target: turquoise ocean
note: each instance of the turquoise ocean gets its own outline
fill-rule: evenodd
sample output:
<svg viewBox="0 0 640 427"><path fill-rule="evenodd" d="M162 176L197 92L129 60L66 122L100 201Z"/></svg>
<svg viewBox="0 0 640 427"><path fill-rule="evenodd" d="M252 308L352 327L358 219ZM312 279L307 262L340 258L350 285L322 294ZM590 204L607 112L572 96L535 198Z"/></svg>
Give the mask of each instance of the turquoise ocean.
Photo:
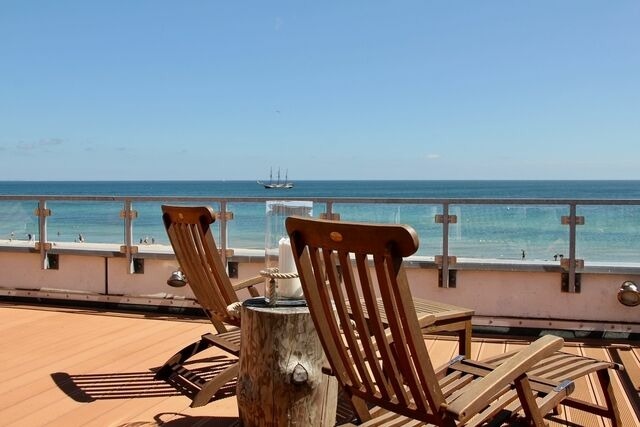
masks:
<svg viewBox="0 0 640 427"><path fill-rule="evenodd" d="M568 205L518 205L518 199L611 200L612 205L578 205L577 214L585 217L585 224L578 227L576 256L588 262L640 263L640 205L625 201L640 201L640 181L296 181L294 188L286 190L267 190L254 181L148 181L46 182L0 181L0 195L5 196L0 202L0 240L10 239L23 240L38 234L38 218L34 216L37 200L9 200L10 196L133 196L226 198L231 197L266 197L274 200L304 198L364 198L513 199L513 204L499 205L469 204L451 204L450 213L457 216L458 222L450 226L450 254L461 257L523 260L553 260L568 254L569 228L559 220L570 212ZM102 243L122 243L124 238L123 222L119 214L123 207L122 202L100 201L54 201L46 202L53 214L48 220L48 241L75 241L81 233L85 242ZM443 210L440 204L357 204L335 202L333 209L344 220L410 224L419 232L421 244L419 255L441 254L442 226L434 222L434 216ZM266 221L264 203L230 203L228 209L234 212L234 219L229 222L228 246L237 248L264 249ZM134 222L134 243L142 242L168 244L161 222L159 202L134 202L134 208L140 215ZM317 216L326 209L322 202L313 207L313 215Z"/></svg>

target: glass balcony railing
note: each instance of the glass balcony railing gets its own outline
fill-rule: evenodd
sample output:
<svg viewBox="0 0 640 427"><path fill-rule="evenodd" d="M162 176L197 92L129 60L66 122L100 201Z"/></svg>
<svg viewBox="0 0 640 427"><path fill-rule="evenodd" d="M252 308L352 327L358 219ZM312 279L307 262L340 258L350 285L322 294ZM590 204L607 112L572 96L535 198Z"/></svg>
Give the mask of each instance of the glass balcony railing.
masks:
<svg viewBox="0 0 640 427"><path fill-rule="evenodd" d="M533 263L549 263L566 269L572 276L585 265L640 265L640 200L481 199L295 198L314 202L314 216L351 221L410 224L420 236L420 249L417 255L433 261L446 270L465 260L512 263L514 268ZM48 243L107 243L121 245L130 257L135 252L134 247L147 244L169 245L161 219L160 204L209 204L220 214L214 228L221 249L265 249L265 203L275 198L248 198L84 196L0 196L0 244L6 247L19 243L33 246L44 255L55 248Z"/></svg>

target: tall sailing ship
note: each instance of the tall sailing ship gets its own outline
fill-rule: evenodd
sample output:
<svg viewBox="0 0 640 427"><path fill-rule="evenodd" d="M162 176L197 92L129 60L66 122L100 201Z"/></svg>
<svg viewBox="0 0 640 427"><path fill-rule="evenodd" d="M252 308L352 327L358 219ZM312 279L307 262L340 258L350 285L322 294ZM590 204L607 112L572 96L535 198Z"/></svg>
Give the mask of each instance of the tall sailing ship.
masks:
<svg viewBox="0 0 640 427"><path fill-rule="evenodd" d="M273 179L272 168L270 171L270 177L269 182L257 181L258 184L263 185L265 189L289 189L294 187L293 183L288 181L288 171L285 172L285 180L281 181L280 169L278 169L277 174L277 178L275 183Z"/></svg>

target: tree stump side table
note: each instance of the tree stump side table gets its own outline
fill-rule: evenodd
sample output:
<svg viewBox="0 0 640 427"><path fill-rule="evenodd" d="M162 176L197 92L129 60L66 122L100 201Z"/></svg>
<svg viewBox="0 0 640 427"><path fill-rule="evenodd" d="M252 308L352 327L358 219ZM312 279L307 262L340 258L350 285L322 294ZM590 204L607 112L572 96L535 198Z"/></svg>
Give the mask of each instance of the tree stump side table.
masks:
<svg viewBox="0 0 640 427"><path fill-rule="evenodd" d="M336 414L338 385L335 378L322 373L325 356L307 307L272 307L267 305L261 297L245 301L241 309L241 349L236 393L240 420L244 427L261 426L335 426Z"/></svg>

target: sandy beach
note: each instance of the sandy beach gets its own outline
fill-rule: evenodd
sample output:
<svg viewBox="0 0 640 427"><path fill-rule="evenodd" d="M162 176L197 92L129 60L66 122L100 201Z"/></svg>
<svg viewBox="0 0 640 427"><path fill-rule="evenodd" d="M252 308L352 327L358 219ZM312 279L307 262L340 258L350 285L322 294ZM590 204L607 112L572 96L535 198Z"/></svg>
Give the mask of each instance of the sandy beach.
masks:
<svg viewBox="0 0 640 427"><path fill-rule="evenodd" d="M63 242L49 241L52 245L53 249L62 250L81 250L94 251L119 252L122 244L112 243L71 242ZM173 253L171 246L158 244L141 244L133 244L138 247L139 252L156 253L165 253L169 254ZM21 240L15 239L11 240L7 239L0 239L0 246L4 246L18 248L31 248L35 250L36 241Z"/></svg>

